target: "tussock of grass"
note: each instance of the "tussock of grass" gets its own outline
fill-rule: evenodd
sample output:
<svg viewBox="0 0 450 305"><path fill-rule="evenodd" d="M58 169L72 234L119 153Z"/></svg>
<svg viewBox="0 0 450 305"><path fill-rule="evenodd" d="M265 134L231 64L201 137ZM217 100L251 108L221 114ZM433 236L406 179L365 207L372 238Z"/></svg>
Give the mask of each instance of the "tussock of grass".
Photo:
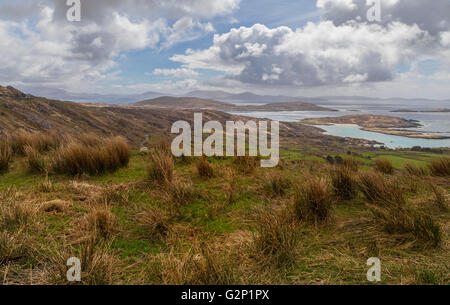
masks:
<svg viewBox="0 0 450 305"><path fill-rule="evenodd" d="M12 161L12 149L9 142L6 138L0 138L0 174L5 172L9 170L10 164Z"/></svg>
<svg viewBox="0 0 450 305"><path fill-rule="evenodd" d="M396 181L392 181L387 179L381 174L372 171L368 171L359 175L359 185L360 189L365 196L367 200L371 203L379 205L392 206L400 206L406 204L406 198L404 190Z"/></svg>
<svg viewBox="0 0 450 305"><path fill-rule="evenodd" d="M30 146L39 152L43 152L52 150L56 149L65 141L65 137L52 133L29 132L22 130L14 133L8 134L8 138L11 144L14 153L20 155L25 155L25 146Z"/></svg>
<svg viewBox="0 0 450 305"><path fill-rule="evenodd" d="M328 220L330 216L332 201L330 191L327 184L324 180L317 178L312 178L296 189L294 201L294 209L296 217L300 220L311 221L315 223L322 223Z"/></svg>
<svg viewBox="0 0 450 305"><path fill-rule="evenodd" d="M0 233L0 266L13 262L31 255L31 249L30 245L32 241L29 236L23 233L15 232L10 232L4 231Z"/></svg>
<svg viewBox="0 0 450 305"><path fill-rule="evenodd" d="M154 181L163 184L172 182L174 178L174 161L171 155L157 151L150 154L150 164L148 170L148 176L150 181Z"/></svg>
<svg viewBox="0 0 450 305"><path fill-rule="evenodd" d="M167 255L160 257L160 269L162 280L164 284L179 285L229 285L236 283L232 266L223 254L213 249L204 243L203 245L192 249L183 255L179 255L173 250Z"/></svg>
<svg viewBox="0 0 450 305"><path fill-rule="evenodd" d="M115 171L122 167L127 166L131 155L130 148L124 139L120 137L114 137L104 141L101 146L88 146L80 143L72 142L58 150L55 156L53 167L54 171L58 173L74 176L84 174L97 175Z"/></svg>
<svg viewBox="0 0 450 305"><path fill-rule="evenodd" d="M215 176L214 172L214 168L212 164L210 163L206 157L202 157L197 161L196 166L197 172L200 177L205 178L212 178Z"/></svg>
<svg viewBox="0 0 450 305"><path fill-rule="evenodd" d="M413 176L422 177L429 175L429 172L426 167L422 167L413 165L409 163L408 162L405 166L405 171L409 174Z"/></svg>
<svg viewBox="0 0 450 305"><path fill-rule="evenodd" d="M239 171L245 174L249 174L253 173L256 169L258 165L258 157L253 157L249 156L245 155L247 156L236 156L233 163L236 165Z"/></svg>
<svg viewBox="0 0 450 305"><path fill-rule="evenodd" d="M79 247L70 248L66 246L64 249L53 250L50 259L51 263L48 272L48 282L55 284L62 284L66 285L71 284L80 285L111 285L115 283L114 273L114 269L117 264L117 259L112 255L108 253L107 249L104 249L97 244L95 238L90 238L89 240L83 243ZM72 257L76 257L80 259L81 265L81 282L67 282L67 260Z"/></svg>
<svg viewBox="0 0 450 305"><path fill-rule="evenodd" d="M25 156L28 169L31 173L44 173L48 172L48 163L44 156L35 148L32 146L27 145L24 149Z"/></svg>
<svg viewBox="0 0 450 305"><path fill-rule="evenodd" d="M109 239L113 237L117 231L117 226L118 224L116 216L112 213L109 207L106 205L104 206L91 208L91 211L86 215L85 220L85 224L88 231L98 238L103 239Z"/></svg>
<svg viewBox="0 0 450 305"><path fill-rule="evenodd" d="M144 237L151 240L158 239L165 237L168 233L170 229L174 216L173 214L165 210L155 207L151 207L153 208L148 208L138 214L136 218L139 225L144 231Z"/></svg>
<svg viewBox="0 0 450 305"><path fill-rule="evenodd" d="M292 265L295 260L296 248L298 241L298 237L293 219L286 213L277 213L273 211L263 211L258 215L256 228L257 232L254 236L253 241L256 253L259 254L260 261L278 267L288 267Z"/></svg>
<svg viewBox="0 0 450 305"><path fill-rule="evenodd" d="M333 191L336 197L343 200L350 200L354 198L357 194L357 183L354 178L354 174L353 170L349 167L345 166L338 166L331 170L331 180Z"/></svg>
<svg viewBox="0 0 450 305"><path fill-rule="evenodd" d="M391 175L394 173L394 169L393 165L391 161L387 159L379 159L375 160L375 170L382 173Z"/></svg>
<svg viewBox="0 0 450 305"><path fill-rule="evenodd" d="M168 191L170 198L171 202L177 206L182 206L191 203L194 197L194 190L193 186L191 182L184 182L179 179L175 179L169 184L168 185Z"/></svg>
<svg viewBox="0 0 450 305"><path fill-rule="evenodd" d="M422 242L433 247L436 247L440 245L442 241L442 235L440 226L428 215L410 208L396 206L386 207L381 207L371 206L371 210L375 217L384 227L387 232L392 234L399 233L397 234L409 233Z"/></svg>
<svg viewBox="0 0 450 305"><path fill-rule="evenodd" d="M441 188L433 184L430 185L434 195L434 202L441 211L448 211L448 205L444 190Z"/></svg>
<svg viewBox="0 0 450 305"><path fill-rule="evenodd" d="M264 177L264 184L263 186L266 193L270 196L282 196L286 194L291 185L291 181L287 175L286 175L281 172L271 172Z"/></svg>
<svg viewBox="0 0 450 305"><path fill-rule="evenodd" d="M429 164L429 168L430 170L432 175L437 176L445 177L446 176L450 176L450 158L448 157L441 157L443 158L439 158L432 160Z"/></svg>
<svg viewBox="0 0 450 305"><path fill-rule="evenodd" d="M345 157L347 158L342 158L342 162L339 165L343 166L348 168L354 172L357 172L359 169L360 162L355 158L349 157Z"/></svg>

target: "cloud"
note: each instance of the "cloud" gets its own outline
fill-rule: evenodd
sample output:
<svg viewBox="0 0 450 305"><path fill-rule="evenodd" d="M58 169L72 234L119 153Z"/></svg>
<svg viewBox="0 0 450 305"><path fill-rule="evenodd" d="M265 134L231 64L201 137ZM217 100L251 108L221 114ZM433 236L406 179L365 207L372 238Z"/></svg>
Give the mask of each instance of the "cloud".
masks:
<svg viewBox="0 0 450 305"><path fill-rule="evenodd" d="M242 27L221 35L216 35L212 46L206 50L196 51L189 50L186 54L173 56L172 60L180 62L193 69L206 68L227 72L229 77L245 83L267 85L313 86L361 82L374 82L392 80L394 76L394 68L415 58L419 50L426 52L425 47L431 38L416 25L410 25L394 22L386 27L375 24L361 24L352 22L339 26L334 25L331 21L325 21L317 24L309 23L304 27L294 31L287 27L269 28L258 24L251 27Z"/></svg>
<svg viewBox="0 0 450 305"><path fill-rule="evenodd" d="M426 31L432 35L436 35L442 31L448 30L450 26L449 11L450 13L450 1L446 0L435 0L431 1L417 0L381 0L381 24L385 25L391 22L396 21L406 24L411 25L417 24L421 29ZM351 20L358 20L362 22L366 22L367 11L372 6L373 0L318 0L316 6L324 11L323 20L331 20L337 25L341 25Z"/></svg>
<svg viewBox="0 0 450 305"><path fill-rule="evenodd" d="M155 69L153 72L154 76L155 75L172 76L177 78L190 77L194 77L199 75L199 73L193 70L185 68L178 68L176 69Z"/></svg>
<svg viewBox="0 0 450 305"><path fill-rule="evenodd" d="M0 81L11 83L33 83L81 86L85 87L97 82L117 78L119 73L111 70L116 67L116 59L127 51L151 48L158 49L169 48L178 43L199 38L214 31L214 27L208 20L218 15L228 14L238 7L240 0L170 0L166 1L154 0L145 1L137 0L108 0L82 1L81 22L69 23L66 17L68 7L66 1L54 0L36 0L23 3L0 5L0 44L2 51L0 62Z"/></svg>

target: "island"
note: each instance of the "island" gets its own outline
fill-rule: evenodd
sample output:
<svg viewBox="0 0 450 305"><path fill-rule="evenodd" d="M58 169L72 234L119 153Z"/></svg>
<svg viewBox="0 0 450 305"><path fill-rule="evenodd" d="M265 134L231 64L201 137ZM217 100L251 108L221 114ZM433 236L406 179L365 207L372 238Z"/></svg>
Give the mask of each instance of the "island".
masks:
<svg viewBox="0 0 450 305"><path fill-rule="evenodd" d="M423 126L418 121L414 120L409 120L401 118L381 115L346 115L348 116L305 119L301 123L312 125L326 125L349 124L360 126L362 130L390 135L400 136L412 138L435 139L449 139L450 137L432 133L423 133L418 131L398 129L399 128L415 128Z"/></svg>
<svg viewBox="0 0 450 305"><path fill-rule="evenodd" d="M393 113L446 113L450 112L450 109L448 108L435 108L437 109L423 110L418 110L402 109L390 111Z"/></svg>

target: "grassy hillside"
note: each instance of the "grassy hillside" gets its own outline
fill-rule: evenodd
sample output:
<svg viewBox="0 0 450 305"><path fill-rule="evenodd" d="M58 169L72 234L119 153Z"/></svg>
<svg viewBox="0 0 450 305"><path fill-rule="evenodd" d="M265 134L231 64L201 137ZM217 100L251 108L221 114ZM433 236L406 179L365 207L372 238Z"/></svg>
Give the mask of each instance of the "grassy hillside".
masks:
<svg viewBox="0 0 450 305"><path fill-rule="evenodd" d="M75 256L82 260L84 284L366 284L367 259L374 256L382 259L382 284L449 284L450 231L449 212L450 172L449 161L440 155L411 152L368 152L349 155L332 155L335 166L326 161L327 156L317 151L314 158L288 151L283 151L283 161L277 169L260 169L257 159L243 158L173 159L167 151L167 144L162 143L149 153L133 152L127 166L105 174L90 175L86 173L74 176L65 171L37 174L30 171L29 156L15 155L8 170L0 176L0 269L4 284L68 284L65 280L67 258ZM388 164L393 161L393 171L388 174L382 173L385 167L377 167L379 158ZM41 152L40 156L46 156L53 152Z"/></svg>

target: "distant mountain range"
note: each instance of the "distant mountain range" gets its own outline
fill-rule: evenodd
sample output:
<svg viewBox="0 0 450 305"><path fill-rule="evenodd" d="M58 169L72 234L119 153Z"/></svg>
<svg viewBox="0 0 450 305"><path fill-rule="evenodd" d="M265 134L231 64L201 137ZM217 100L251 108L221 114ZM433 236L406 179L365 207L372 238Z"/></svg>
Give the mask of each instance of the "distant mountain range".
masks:
<svg viewBox="0 0 450 305"><path fill-rule="evenodd" d="M56 99L66 101L93 103L118 104L129 104L167 96L180 97L189 97L206 99L237 104L258 104L275 103L296 102L301 101L316 104L340 104L343 102L375 102L386 103L390 102L407 103L409 102L420 103L436 102L445 104L450 103L450 99L444 100L438 100L419 98L410 99L406 98L375 98L363 96L333 96L313 97L297 96L297 97L281 95L260 95L249 92L235 94L222 91L217 91L199 90L190 92L183 95L173 95L165 93L155 92L147 92L140 94L103 94L81 93L72 93L65 90L40 87L18 86L18 89L26 93L51 99Z"/></svg>

